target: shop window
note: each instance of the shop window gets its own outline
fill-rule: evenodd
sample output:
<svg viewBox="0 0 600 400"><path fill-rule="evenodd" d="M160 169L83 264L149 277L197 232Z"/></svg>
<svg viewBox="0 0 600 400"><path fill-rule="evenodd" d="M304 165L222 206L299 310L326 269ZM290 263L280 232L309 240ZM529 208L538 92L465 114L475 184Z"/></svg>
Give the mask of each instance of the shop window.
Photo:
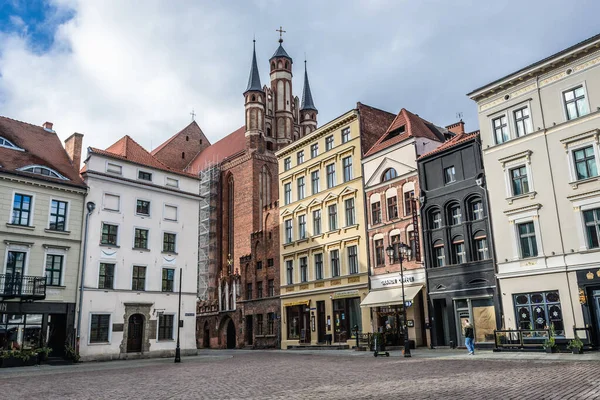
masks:
<svg viewBox="0 0 600 400"><path fill-rule="evenodd" d="M288 340L300 340L303 336L305 339L309 326L310 317L308 308L304 305L299 305L295 306L286 307L287 319Z"/></svg>
<svg viewBox="0 0 600 400"><path fill-rule="evenodd" d="M344 342L356 336L355 335L353 330L354 326L358 326L358 330L362 332L362 326L360 304L360 298L348 298L344 299L337 299L333 301L334 317L334 342Z"/></svg>
<svg viewBox="0 0 600 400"><path fill-rule="evenodd" d="M550 329L553 325L557 335L564 335L564 327L561 304L558 290L552 291L516 294L513 296L514 302L516 319L518 328L524 330L539 330Z"/></svg>

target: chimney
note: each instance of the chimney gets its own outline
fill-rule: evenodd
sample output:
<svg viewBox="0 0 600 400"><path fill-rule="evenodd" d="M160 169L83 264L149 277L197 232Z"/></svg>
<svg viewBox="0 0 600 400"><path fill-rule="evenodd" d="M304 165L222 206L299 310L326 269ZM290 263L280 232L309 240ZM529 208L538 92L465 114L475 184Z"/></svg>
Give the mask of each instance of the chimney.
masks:
<svg viewBox="0 0 600 400"><path fill-rule="evenodd" d="M77 170L78 173L80 169L81 160L82 144L83 134L78 133L74 133L64 141L65 145L65 149L74 166Z"/></svg>
<svg viewBox="0 0 600 400"><path fill-rule="evenodd" d="M445 127L447 129L453 133L458 135L459 134L464 134L465 132L464 127L465 125L463 121L461 120L458 122Z"/></svg>
<svg viewBox="0 0 600 400"><path fill-rule="evenodd" d="M46 122L42 125L44 129L51 131L53 131L53 123L51 122Z"/></svg>

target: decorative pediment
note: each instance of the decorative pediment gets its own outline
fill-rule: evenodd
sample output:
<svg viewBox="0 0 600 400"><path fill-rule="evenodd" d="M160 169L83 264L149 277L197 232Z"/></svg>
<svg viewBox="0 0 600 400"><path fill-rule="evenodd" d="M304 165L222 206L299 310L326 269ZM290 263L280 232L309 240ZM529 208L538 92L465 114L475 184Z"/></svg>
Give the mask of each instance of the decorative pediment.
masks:
<svg viewBox="0 0 600 400"><path fill-rule="evenodd" d="M297 214L298 213L306 210L306 206L302 205L304 204L300 204L293 210L293 214Z"/></svg>
<svg viewBox="0 0 600 400"><path fill-rule="evenodd" d="M332 201L337 201L338 197L338 196L332 193L330 193L324 198L323 203L326 203Z"/></svg>
<svg viewBox="0 0 600 400"><path fill-rule="evenodd" d="M381 178L384 172L389 168L393 168L396 170L398 178L411 173L416 173L417 169L415 167L390 158L384 157L377 168L370 176L366 176L367 187L373 186L381 183Z"/></svg>
<svg viewBox="0 0 600 400"><path fill-rule="evenodd" d="M314 198L307 206L309 209L314 207L319 206L323 203L322 202L320 199L317 198Z"/></svg>
<svg viewBox="0 0 600 400"><path fill-rule="evenodd" d="M286 208L281 214L282 217L290 216L293 215L292 209L291 211L289 208Z"/></svg>
<svg viewBox="0 0 600 400"><path fill-rule="evenodd" d="M339 196L340 197L344 197L349 195L353 195L357 193L359 191L356 189L351 187L347 187L343 189Z"/></svg>

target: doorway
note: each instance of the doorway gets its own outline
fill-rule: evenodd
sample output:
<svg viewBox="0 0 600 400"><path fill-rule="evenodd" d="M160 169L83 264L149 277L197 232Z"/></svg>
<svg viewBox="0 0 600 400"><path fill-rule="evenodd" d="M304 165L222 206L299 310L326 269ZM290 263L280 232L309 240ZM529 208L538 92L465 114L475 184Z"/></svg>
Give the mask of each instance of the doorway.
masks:
<svg viewBox="0 0 600 400"><path fill-rule="evenodd" d="M48 342L47 346L53 350L50 354L51 357L61 357L65 355L66 329L66 314L49 314L48 333Z"/></svg>
<svg viewBox="0 0 600 400"><path fill-rule="evenodd" d="M206 321L204 325L203 342L203 348L210 348L210 331L208 321Z"/></svg>
<svg viewBox="0 0 600 400"><path fill-rule="evenodd" d="M326 325L325 305L325 301L317 301L317 334L319 343L325 343Z"/></svg>
<svg viewBox="0 0 600 400"><path fill-rule="evenodd" d="M235 326L232 320L230 318L229 320L226 332L227 339L226 341L227 349L235 349L236 347L236 331Z"/></svg>
<svg viewBox="0 0 600 400"><path fill-rule="evenodd" d="M596 338L595 342L600 344L600 290L594 290L593 289L592 294L594 313L593 318L595 319L596 333Z"/></svg>
<svg viewBox="0 0 600 400"><path fill-rule="evenodd" d="M435 335L435 346L445 346L449 345L448 332L448 324L446 310L446 299L434 299L433 302L434 327Z"/></svg>
<svg viewBox="0 0 600 400"><path fill-rule="evenodd" d="M246 315L246 341L247 345L253 345L253 317L252 315L248 315L247 317Z"/></svg>
<svg viewBox="0 0 600 400"><path fill-rule="evenodd" d="M140 314L134 314L130 316L128 323L127 342L127 352L131 353L142 352L143 329L144 317Z"/></svg>

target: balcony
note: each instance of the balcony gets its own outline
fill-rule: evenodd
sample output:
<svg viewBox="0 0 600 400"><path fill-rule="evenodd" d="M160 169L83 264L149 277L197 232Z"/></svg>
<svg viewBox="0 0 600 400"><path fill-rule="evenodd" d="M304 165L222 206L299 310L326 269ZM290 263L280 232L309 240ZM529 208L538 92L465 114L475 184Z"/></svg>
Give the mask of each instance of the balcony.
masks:
<svg viewBox="0 0 600 400"><path fill-rule="evenodd" d="M18 274L0 274L0 296L3 300L10 299L19 298L22 300L43 300L46 296L46 281L45 277L25 276Z"/></svg>

